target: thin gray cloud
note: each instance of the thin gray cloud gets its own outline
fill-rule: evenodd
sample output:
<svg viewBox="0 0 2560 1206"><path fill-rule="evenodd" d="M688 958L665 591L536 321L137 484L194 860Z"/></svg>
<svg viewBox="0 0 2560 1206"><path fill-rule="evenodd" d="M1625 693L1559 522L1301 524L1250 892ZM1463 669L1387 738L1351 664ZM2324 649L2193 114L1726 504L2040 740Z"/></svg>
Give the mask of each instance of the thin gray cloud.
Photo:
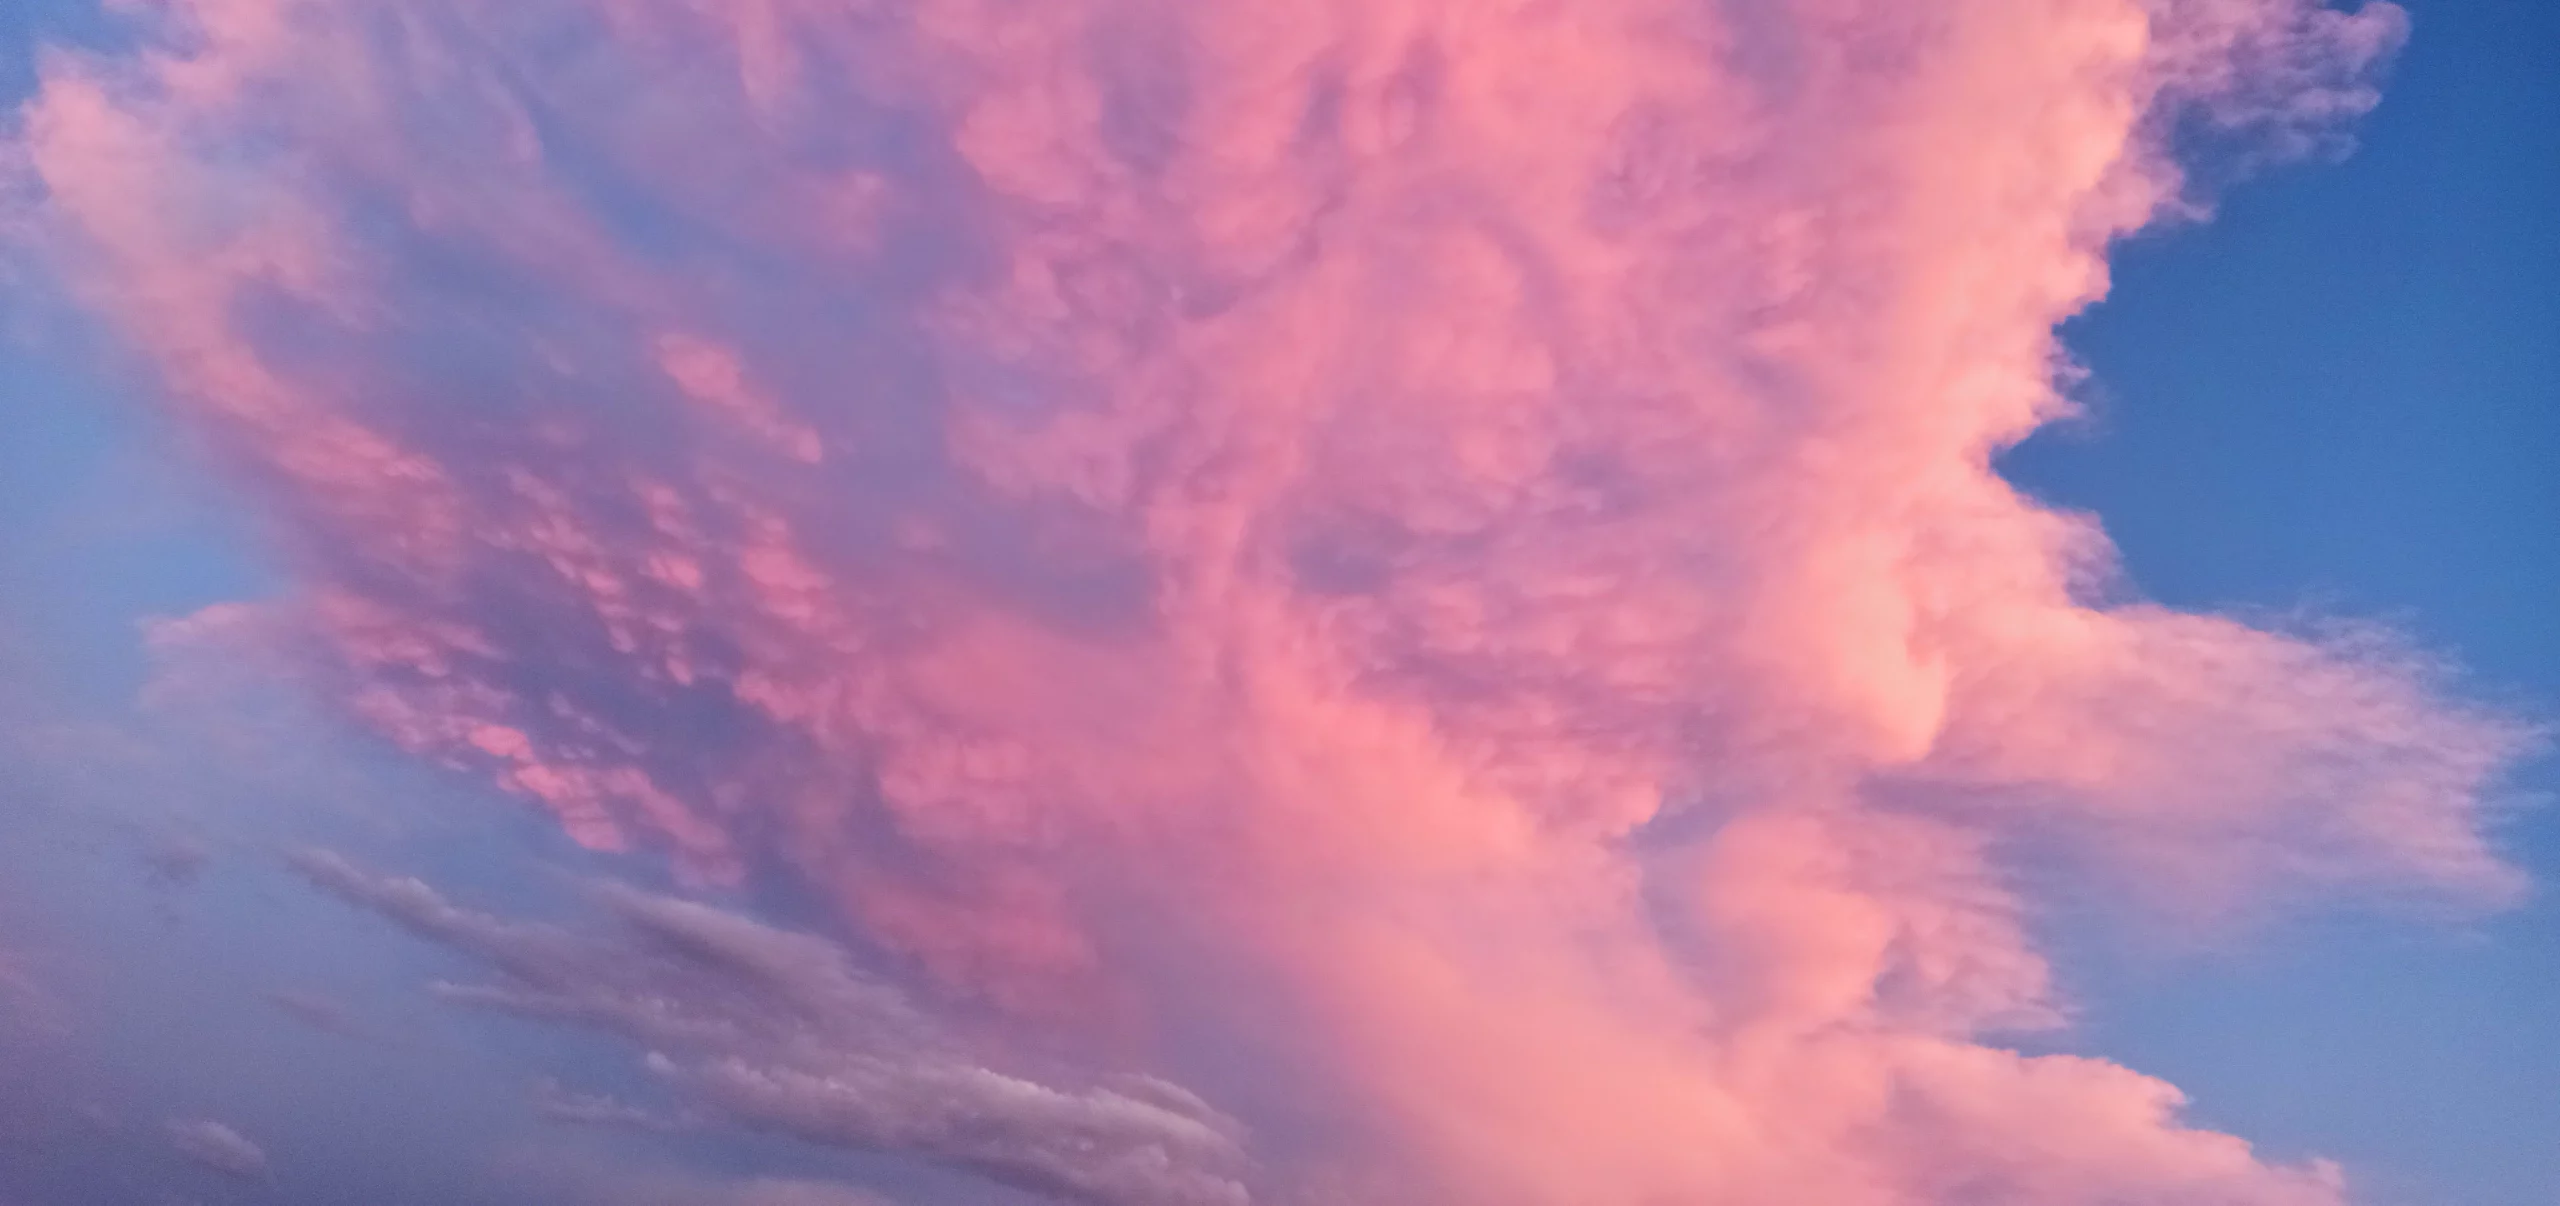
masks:
<svg viewBox="0 0 2560 1206"><path fill-rule="evenodd" d="M651 1189L616 1199L615 1206L895 1206L887 1199L866 1191L828 1182L766 1179L721 1186L688 1186Z"/></svg>
<svg viewBox="0 0 2560 1206"><path fill-rule="evenodd" d="M198 1165L229 1176L245 1180L264 1180L269 1172L269 1160L263 1149L230 1126L211 1120L173 1120L167 1128L171 1145L181 1156Z"/></svg>
<svg viewBox="0 0 2560 1206"><path fill-rule="evenodd" d="M202 874L212 857L210 849L201 841L190 837L165 837L153 843L145 854L145 860L154 881L167 886L185 886L193 884Z"/></svg>
<svg viewBox="0 0 2560 1206"><path fill-rule="evenodd" d="M559 1153L519 1157L506 1175L516 1192L548 1206L900 1206L897 1202L872 1191L837 1182L796 1178L714 1179L671 1169L635 1168L625 1161L608 1161Z"/></svg>
<svg viewBox="0 0 2560 1206"><path fill-rule="evenodd" d="M266 1001L278 1011L313 1030L356 1041L372 1041L376 1036L359 1022L343 1004L322 994L298 990L278 990L266 994Z"/></svg>
<svg viewBox="0 0 2560 1206"><path fill-rule="evenodd" d="M579 1091L548 1079L536 1083L531 1100L536 1113L548 1121L578 1126L660 1133L675 1133L699 1126L697 1119L640 1106L606 1094Z"/></svg>
<svg viewBox="0 0 2560 1206"><path fill-rule="evenodd" d="M329 852L305 852L293 864L314 885L489 967L487 983L436 985L446 1001L613 1033L647 1051L647 1067L718 1115L743 1125L830 1146L904 1154L1009 1185L1099 1206L1240 1206L1251 1199L1241 1179L1247 1162L1238 1125L1189 1093L1154 1081L1124 1080L1065 1088L1005 1074L972 1058L892 987L858 971L835 944L696 903L605 885L596 891L615 923L595 932L505 919L458 906L421 880L373 874Z"/></svg>

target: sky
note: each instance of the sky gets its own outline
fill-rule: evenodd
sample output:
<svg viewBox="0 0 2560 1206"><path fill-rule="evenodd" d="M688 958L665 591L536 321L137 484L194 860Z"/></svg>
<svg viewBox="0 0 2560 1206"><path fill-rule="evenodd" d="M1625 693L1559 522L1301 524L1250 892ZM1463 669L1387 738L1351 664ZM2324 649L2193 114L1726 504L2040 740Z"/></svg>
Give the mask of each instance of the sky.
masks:
<svg viewBox="0 0 2560 1206"><path fill-rule="evenodd" d="M2528 0L2126 0L1433 2L1003 0L17 0L0 11L0 600L0 1205L535 1202L699 1206L1551 1206L2542 1206L2560 1183L2560 826L2544 732L2560 709L2560 385L2560 10Z"/></svg>

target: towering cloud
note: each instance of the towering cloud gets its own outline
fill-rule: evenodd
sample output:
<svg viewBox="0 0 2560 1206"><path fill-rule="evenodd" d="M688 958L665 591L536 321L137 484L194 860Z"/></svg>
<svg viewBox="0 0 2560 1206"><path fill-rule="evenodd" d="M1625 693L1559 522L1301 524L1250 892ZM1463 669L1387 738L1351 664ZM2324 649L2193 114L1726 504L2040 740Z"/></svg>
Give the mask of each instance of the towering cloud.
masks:
<svg viewBox="0 0 2560 1206"><path fill-rule="evenodd" d="M2479 835L2484 797L2524 734L2441 696L2427 664L2372 633L2280 634L2132 598L2094 521L2022 499L1990 467L1993 454L2068 409L2054 325L2103 293L2108 243L2164 215L2197 212L2171 152L2314 146L2373 101L2367 77L2402 32L2396 9L2260 0L169 0L138 11L140 50L51 59L18 141L31 245L164 382L167 401L271 506L303 587L258 622L373 732L537 802L588 845L662 851L704 888L766 881L813 893L930 1007L1186 1083L1250 1126L1255 1198L1331 1204L1869 1206L2320 1206L2343 1194L2336 1169L2262 1163L2238 1140L2181 1127L2175 1090L2108 1062L2015 1055L1997 1037L2059 1016L2026 886L2065 866L2116 905L2223 911L2318 890L2417 890L2494 903L2517 885ZM588 1020L631 1031L629 1010L587 1000ZM1170 1201L1153 1190L1071 1187L1118 1202ZM566 1001L528 956L508 972Z"/></svg>

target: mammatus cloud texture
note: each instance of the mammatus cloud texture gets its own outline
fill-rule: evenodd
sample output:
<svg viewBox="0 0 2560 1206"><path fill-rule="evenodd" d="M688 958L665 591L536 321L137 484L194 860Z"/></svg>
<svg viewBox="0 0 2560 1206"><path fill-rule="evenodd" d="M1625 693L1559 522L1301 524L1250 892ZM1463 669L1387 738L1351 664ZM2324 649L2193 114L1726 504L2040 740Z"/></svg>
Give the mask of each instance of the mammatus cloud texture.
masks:
<svg viewBox="0 0 2560 1206"><path fill-rule="evenodd" d="M303 583L288 603L187 622L293 659L372 731L540 803L588 845L663 851L697 883L802 893L973 1043L1038 1046L1181 1083L1218 1108L1030 1085L940 1099L958 1138L867 1139L1107 1203L1262 1201L1470 1206L2322 1206L2346 1193L2333 1166L2268 1164L2237 1139L2182 1127L2173 1088L2098 1059L2020 1056L1997 1038L2060 1016L2029 922L2061 868L2112 905L2223 913L2316 890L2423 892L2494 903L2518 886L2480 836L2484 795L2524 735L2436 694L2427 665L2368 633L2280 634L2128 598L2094 522L2019 497L1989 459L2067 407L2054 325L2100 296L2112 238L2193 211L2171 144L2295 152L2337 136L2402 29L2396 9L2231 0L169 0L134 8L138 49L51 58L13 144L19 242L157 371L168 402L270 504ZM805 1133L896 1098L926 1072L838 1075L795 1026L744 1020L719 988L562 979L603 954L458 913L421 889L318 863L321 882L502 967L490 999L641 1038L728 1114ZM669 903L631 901L638 929L771 942Z"/></svg>

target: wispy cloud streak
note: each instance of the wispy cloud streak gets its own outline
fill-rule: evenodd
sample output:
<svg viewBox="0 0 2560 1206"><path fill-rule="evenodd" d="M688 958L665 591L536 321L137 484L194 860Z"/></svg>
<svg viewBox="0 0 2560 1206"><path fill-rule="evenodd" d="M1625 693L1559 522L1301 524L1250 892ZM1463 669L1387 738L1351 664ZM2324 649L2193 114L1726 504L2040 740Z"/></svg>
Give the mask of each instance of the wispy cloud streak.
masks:
<svg viewBox="0 0 2560 1206"><path fill-rule="evenodd" d="M834 946L696 904L617 889L605 890L620 931L593 937L459 909L420 881L373 876L326 852L296 858L299 872L326 890L489 965L501 975L493 985L441 985L440 994L455 1003L604 1029L643 1047L651 1069L742 1123L782 1131L814 1142L915 1155L1051 1194L1117 1206L1210 1206L1247 1200L1235 1176L1243 1164L1235 1124L1167 1086L1151 1093L1114 1085L1063 1091L973 1064L888 987L855 972ZM564 1106L585 1122L655 1120L616 1103L553 1094L547 1114L559 1118Z"/></svg>
<svg viewBox="0 0 2560 1206"><path fill-rule="evenodd" d="M262 1149L230 1126L216 1121L198 1119L171 1122L167 1130L173 1148L186 1159L208 1169L237 1179L259 1181L266 1179L269 1173L268 1158Z"/></svg>

